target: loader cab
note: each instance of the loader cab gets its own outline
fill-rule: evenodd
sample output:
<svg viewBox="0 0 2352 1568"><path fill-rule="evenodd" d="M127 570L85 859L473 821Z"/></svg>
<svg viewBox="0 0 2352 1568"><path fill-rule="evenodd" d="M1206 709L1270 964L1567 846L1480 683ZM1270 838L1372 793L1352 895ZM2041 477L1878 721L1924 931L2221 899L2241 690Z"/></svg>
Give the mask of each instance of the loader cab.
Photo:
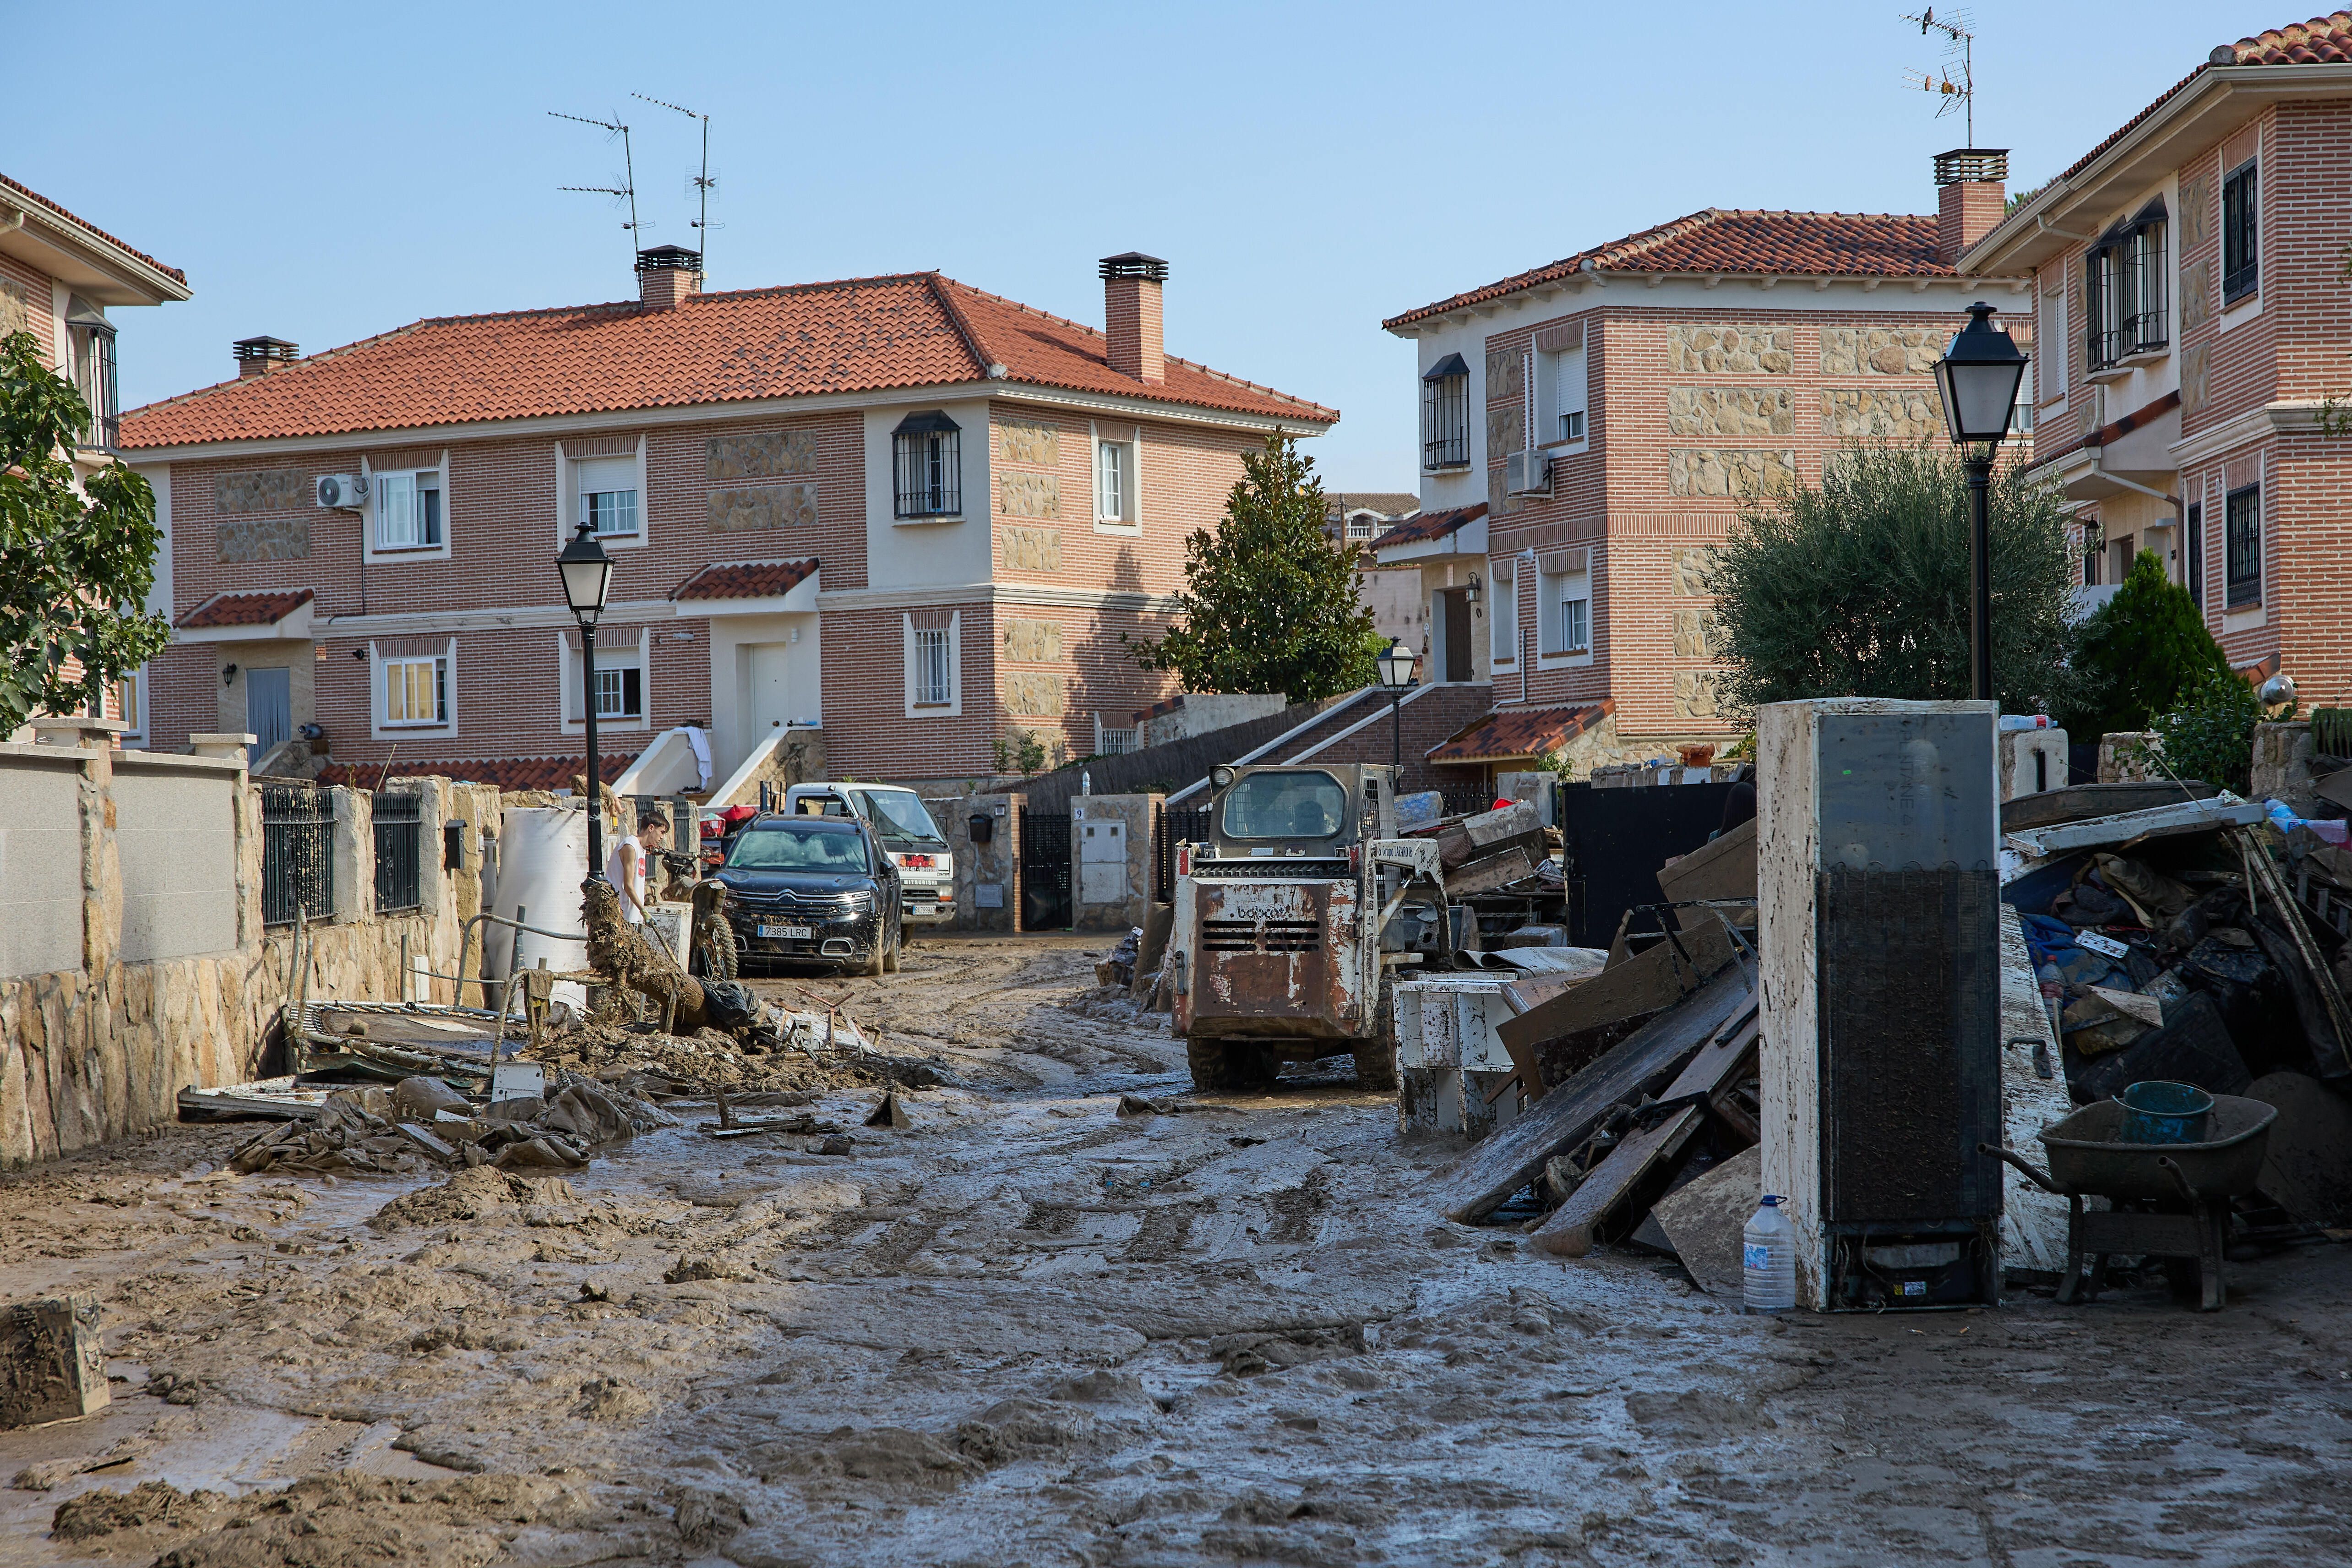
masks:
<svg viewBox="0 0 2352 1568"><path fill-rule="evenodd" d="M1394 804L1391 768L1360 764L1337 764L1326 766L1221 766L1213 772L1209 834L1200 847L1200 859L1230 861L1325 861L1349 858L1351 850L1370 840L1394 835Z"/></svg>

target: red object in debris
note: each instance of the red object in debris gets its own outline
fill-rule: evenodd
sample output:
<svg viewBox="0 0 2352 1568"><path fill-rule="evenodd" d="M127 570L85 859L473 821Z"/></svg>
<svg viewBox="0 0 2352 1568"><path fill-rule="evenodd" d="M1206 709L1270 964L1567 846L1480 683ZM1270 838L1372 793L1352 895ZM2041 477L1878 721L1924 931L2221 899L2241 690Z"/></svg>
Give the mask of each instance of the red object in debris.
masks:
<svg viewBox="0 0 2352 1568"><path fill-rule="evenodd" d="M737 805L725 808L717 815L730 829L749 821L758 815L758 808L751 805Z"/></svg>
<svg viewBox="0 0 2352 1568"><path fill-rule="evenodd" d="M1507 798L1499 798L1494 801L1490 809L1499 810L1507 808L1516 803Z"/></svg>

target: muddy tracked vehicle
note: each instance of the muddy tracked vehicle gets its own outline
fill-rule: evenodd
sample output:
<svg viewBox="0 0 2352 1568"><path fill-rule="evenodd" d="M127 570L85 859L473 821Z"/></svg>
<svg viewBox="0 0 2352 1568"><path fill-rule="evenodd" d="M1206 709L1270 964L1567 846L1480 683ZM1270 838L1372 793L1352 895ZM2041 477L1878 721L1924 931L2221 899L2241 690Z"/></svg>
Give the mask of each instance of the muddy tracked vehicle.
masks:
<svg viewBox="0 0 2352 1568"><path fill-rule="evenodd" d="M1396 1085L1391 988L1399 973L1421 964L1450 965L1452 931L1435 842L1396 837L1392 769L1384 766L1340 765L1221 767L1213 771L1209 837L1179 846L1171 944L1173 1029L1185 1037L1192 1082L1204 1090L1246 1089L1272 1081L1283 1062L1351 1055L1362 1085L1388 1090Z"/></svg>

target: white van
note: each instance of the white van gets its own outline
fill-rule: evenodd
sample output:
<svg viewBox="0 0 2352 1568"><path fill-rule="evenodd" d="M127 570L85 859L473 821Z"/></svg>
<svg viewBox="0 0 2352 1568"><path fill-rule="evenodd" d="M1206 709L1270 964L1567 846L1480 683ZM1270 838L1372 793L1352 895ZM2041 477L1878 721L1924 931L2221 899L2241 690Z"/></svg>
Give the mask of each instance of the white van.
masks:
<svg viewBox="0 0 2352 1568"><path fill-rule="evenodd" d="M919 795L911 788L845 782L794 784L787 788L783 810L789 815L854 815L868 822L901 876L904 920L908 926L946 924L954 919L953 870L948 843Z"/></svg>

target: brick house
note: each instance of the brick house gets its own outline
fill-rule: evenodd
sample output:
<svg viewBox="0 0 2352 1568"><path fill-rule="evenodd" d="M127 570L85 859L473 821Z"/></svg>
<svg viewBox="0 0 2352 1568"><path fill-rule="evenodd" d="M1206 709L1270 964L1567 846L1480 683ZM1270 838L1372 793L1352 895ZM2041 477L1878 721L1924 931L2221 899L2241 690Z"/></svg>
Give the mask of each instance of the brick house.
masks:
<svg viewBox="0 0 2352 1568"><path fill-rule="evenodd" d="M1370 547L1375 540L1419 510L1419 496L1402 492L1333 492L1328 497L1327 521L1331 533L1363 547L1364 568L1357 574L1360 603L1373 614L1375 632L1386 642L1400 638L1417 643L1421 636L1422 595L1418 572L1410 568L1381 567Z"/></svg>
<svg viewBox="0 0 2352 1568"><path fill-rule="evenodd" d="M109 309L185 300L191 295L184 272L156 260L5 175L0 175L0 336L29 331L50 368L74 381L92 412L92 423L76 450L76 468L87 476L118 456L117 329ZM144 725L140 681L132 676L108 695L101 716L123 721L129 743L142 743Z"/></svg>
<svg viewBox="0 0 2352 1568"><path fill-rule="evenodd" d="M2003 155L1963 151L1936 160L1941 211L1932 216L1706 210L1390 318L1385 328L1417 343L1422 434L1422 510L1375 542L1381 563L1418 566L1425 614L1423 680L1485 688L1487 710L1425 752L1429 762L1466 781L1558 751L1580 776L1596 763L1661 754L1684 742L1728 742L1736 731L1717 707L1708 581L1713 552L1745 503L1778 489L1818 484L1825 458L1855 439L1945 440L1931 371L1974 298L2024 306L2023 279L1960 278L1953 262L2002 212Z"/></svg>
<svg viewBox="0 0 2352 1568"><path fill-rule="evenodd" d="M2343 635L2352 594L2345 495L2352 479L2352 443L2336 411L2352 396L2352 304L2346 289L2344 193L2352 178L2352 13L2343 12L2222 46L2125 126L2025 198L1961 258L1969 273L2031 276L2041 344L2038 470L2079 504L2087 599L2111 593L2138 551L2153 550L2195 599L2234 664L2251 672L2289 671L2309 703L2352 701L2352 648Z"/></svg>
<svg viewBox="0 0 2352 1568"><path fill-rule="evenodd" d="M1337 413L1166 354L1160 327L1164 262L1131 254L1103 262L1108 335L929 273L702 294L694 252L659 247L638 257L639 299L620 303L428 320L308 359L274 338L237 343L238 378L127 416L122 437L168 502L176 642L151 669L158 745L203 731L254 731L267 746L315 724L337 763L453 773L509 784L561 784L580 764L583 712L576 632L561 599L552 557L583 517L619 563L598 643L599 737L616 765L669 727L705 728L718 779L779 737L814 731L831 773L877 779L990 774L1007 731L1024 730L1071 755L1090 750L1097 712L1113 721L1168 693L1167 679L1140 671L1118 637L1162 628L1190 531L1218 517L1243 457L1269 433L1320 434Z"/></svg>

